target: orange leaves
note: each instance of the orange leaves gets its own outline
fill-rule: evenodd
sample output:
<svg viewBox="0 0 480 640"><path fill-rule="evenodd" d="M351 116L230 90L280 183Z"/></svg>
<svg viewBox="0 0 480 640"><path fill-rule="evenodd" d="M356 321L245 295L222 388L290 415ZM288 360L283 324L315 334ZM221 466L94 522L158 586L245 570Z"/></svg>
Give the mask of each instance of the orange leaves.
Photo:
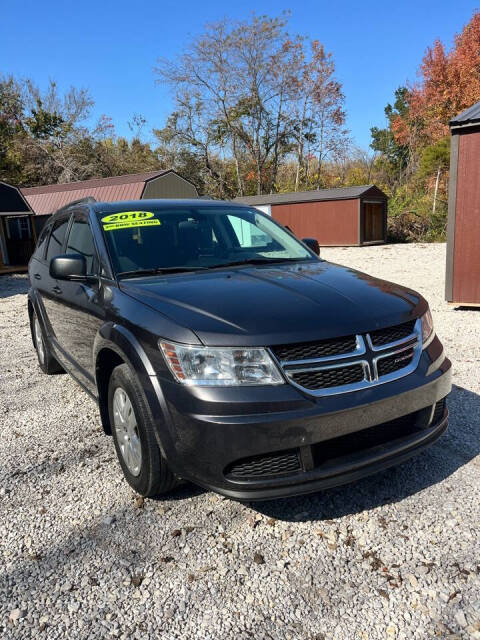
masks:
<svg viewBox="0 0 480 640"><path fill-rule="evenodd" d="M401 145L408 145L409 139L410 139L409 132L408 121L400 116L399 115L393 117L391 121L391 129L397 143Z"/></svg>
<svg viewBox="0 0 480 640"><path fill-rule="evenodd" d="M421 126L421 132L426 144L431 144L448 135L448 123L451 118L480 100L480 12L475 12L471 20L455 38L453 48L447 52L441 41L436 41L432 47L427 49L419 70L420 81L409 89L408 101L409 105L408 114L395 118L391 125L397 143L406 144L413 137L418 140L417 136L412 136L412 129Z"/></svg>

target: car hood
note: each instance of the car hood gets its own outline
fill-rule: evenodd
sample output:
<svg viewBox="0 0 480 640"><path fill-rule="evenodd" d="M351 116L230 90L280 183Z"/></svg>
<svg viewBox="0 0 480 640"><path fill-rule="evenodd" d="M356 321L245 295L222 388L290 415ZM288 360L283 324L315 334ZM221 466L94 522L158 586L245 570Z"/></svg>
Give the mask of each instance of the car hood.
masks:
<svg viewBox="0 0 480 640"><path fill-rule="evenodd" d="M300 342L365 332L401 323L418 316L426 310L427 304L419 294L409 289L342 266L323 261L236 268L120 280L120 287L123 292L167 316L177 323L194 331L203 343L209 345L253 346Z"/></svg>

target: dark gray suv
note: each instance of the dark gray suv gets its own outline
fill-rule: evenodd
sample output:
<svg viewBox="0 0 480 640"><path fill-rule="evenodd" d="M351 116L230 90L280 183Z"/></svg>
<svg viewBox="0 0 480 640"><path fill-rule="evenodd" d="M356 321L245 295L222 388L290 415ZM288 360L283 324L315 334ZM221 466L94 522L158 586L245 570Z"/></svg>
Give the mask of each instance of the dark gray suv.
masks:
<svg viewBox="0 0 480 640"><path fill-rule="evenodd" d="M231 497L252 500L310 492L350 481L402 461L433 443L447 429L446 397L451 388L451 366L434 331L427 302L414 291L320 259L312 249L314 242L300 242L292 233L256 209L224 202L196 200L167 201L144 200L117 203L77 202L57 212L45 226L29 266L28 310L40 367L47 374L65 370L97 400L104 432L113 436L119 461L128 483L142 495L150 496L170 490L181 477Z"/></svg>

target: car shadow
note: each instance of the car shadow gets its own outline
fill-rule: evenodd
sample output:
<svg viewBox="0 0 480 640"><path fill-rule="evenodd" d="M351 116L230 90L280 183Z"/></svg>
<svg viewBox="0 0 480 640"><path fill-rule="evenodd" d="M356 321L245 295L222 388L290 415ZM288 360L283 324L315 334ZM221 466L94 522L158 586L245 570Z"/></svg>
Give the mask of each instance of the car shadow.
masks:
<svg viewBox="0 0 480 640"><path fill-rule="evenodd" d="M316 521L333 519L375 508L386 504L398 502L446 479L480 453L479 425L472 416L480 416L480 395L458 386L454 385L448 400L448 405L450 414L448 431L434 445L417 456L404 463L350 484L303 496L250 503L250 507L263 515L286 521Z"/></svg>
<svg viewBox="0 0 480 640"><path fill-rule="evenodd" d="M15 275L0 275L0 298L5 298L28 293L29 283L27 274L17 274Z"/></svg>
<svg viewBox="0 0 480 640"><path fill-rule="evenodd" d="M149 498L150 499L160 503L167 501L177 502L203 495L209 491L186 480L181 480L181 485L166 493Z"/></svg>

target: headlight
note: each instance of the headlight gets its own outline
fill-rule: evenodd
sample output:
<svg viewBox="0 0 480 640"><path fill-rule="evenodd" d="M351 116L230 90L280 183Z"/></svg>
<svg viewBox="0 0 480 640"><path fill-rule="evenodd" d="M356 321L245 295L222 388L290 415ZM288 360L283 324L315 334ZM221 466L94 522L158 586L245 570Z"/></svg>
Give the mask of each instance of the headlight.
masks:
<svg viewBox="0 0 480 640"><path fill-rule="evenodd" d="M433 337L433 322L430 310L426 310L428 311L421 317L422 333L422 339L424 348L428 342L429 343Z"/></svg>
<svg viewBox="0 0 480 640"><path fill-rule="evenodd" d="M177 381L187 385L214 386L268 385L285 383L283 378L266 350L262 348L225 348L181 345L169 342L159 341L159 345L164 355L169 368Z"/></svg>

